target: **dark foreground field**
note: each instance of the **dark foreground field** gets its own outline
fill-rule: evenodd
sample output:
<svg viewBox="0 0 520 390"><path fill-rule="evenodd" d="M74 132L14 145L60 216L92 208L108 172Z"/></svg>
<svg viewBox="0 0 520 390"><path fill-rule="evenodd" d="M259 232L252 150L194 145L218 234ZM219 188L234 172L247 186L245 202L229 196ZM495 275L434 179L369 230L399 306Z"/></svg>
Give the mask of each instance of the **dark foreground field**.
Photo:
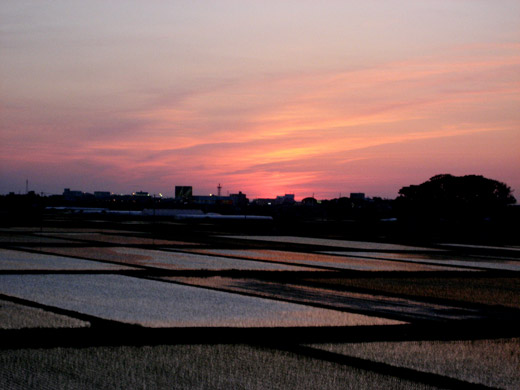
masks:
<svg viewBox="0 0 520 390"><path fill-rule="evenodd" d="M451 242L405 243L349 240L344 237L274 235L271 228L231 225L92 219L53 216L37 226L6 226L0 230L0 388L5 389L192 389L196 388L369 389L520 388L520 248L516 246L455 244Z"/></svg>

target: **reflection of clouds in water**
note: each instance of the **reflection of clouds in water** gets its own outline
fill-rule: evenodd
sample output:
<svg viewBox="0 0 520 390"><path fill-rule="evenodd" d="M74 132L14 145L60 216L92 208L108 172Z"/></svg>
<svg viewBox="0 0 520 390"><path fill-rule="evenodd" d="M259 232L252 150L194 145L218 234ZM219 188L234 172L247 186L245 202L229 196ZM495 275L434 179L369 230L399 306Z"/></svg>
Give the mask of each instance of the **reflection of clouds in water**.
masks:
<svg viewBox="0 0 520 390"><path fill-rule="evenodd" d="M285 236L221 236L225 238L262 241L273 242L277 242L314 245L339 247L357 249L386 250L413 251L429 251L435 252L443 250L421 247L416 247L401 245L382 243L356 241L338 240L305 237Z"/></svg>
<svg viewBox="0 0 520 390"><path fill-rule="evenodd" d="M5 243L26 243L49 244L55 244L72 243L76 242L64 239L46 237L42 236L20 235L0 235L0 242Z"/></svg>
<svg viewBox="0 0 520 390"><path fill-rule="evenodd" d="M78 259L67 257L36 253L23 252L14 250L0 249L0 270L116 270L132 269L124 265L120 265L108 264L95 261Z"/></svg>
<svg viewBox="0 0 520 390"><path fill-rule="evenodd" d="M133 256L139 255L146 256L146 260L140 264L160 267L180 269L212 269L216 270L221 269L260 270L306 270L306 268L294 266L267 263L263 262L252 261L219 257L191 253L173 252L167 252L155 250L147 250L132 248L114 248L115 251L124 255L129 254Z"/></svg>
<svg viewBox="0 0 520 390"><path fill-rule="evenodd" d="M298 263L302 265L333 268L338 269L344 269L370 271L380 271L384 270L401 271L430 271L453 270L453 268L431 265L408 264L404 263L373 259L368 259L352 258L322 254L269 250L254 250L208 249L203 249L199 250L192 250L190 252L211 254L227 256L234 256L262 260L289 263Z"/></svg>
<svg viewBox="0 0 520 390"><path fill-rule="evenodd" d="M68 256L75 256L84 257L95 260L111 261L138 266L144 266L168 269L191 269L195 270L208 269L216 270L225 269L252 270L271 270L275 271L282 270L308 270L313 269L289 265L273 264L265 262L251 261L236 259L229 259L198 254L175 252L134 248L116 248L91 247L65 248L56 247L54 248L45 248L42 250L52 253Z"/></svg>
<svg viewBox="0 0 520 390"><path fill-rule="evenodd" d="M134 265L138 264L140 260L146 260L148 257L140 255L133 255L129 254L123 255L115 250L119 248L93 247L46 247L41 249L44 252L68 256L72 256L83 257L94 260L119 262L123 263L127 263L130 265Z"/></svg>
<svg viewBox="0 0 520 390"><path fill-rule="evenodd" d="M356 314L309 307L302 305L228 293L187 286L114 275L0 275L0 292L45 304L117 321L140 324L153 327L198 326L238 326L242 327L271 326L331 326L397 324L401 322Z"/></svg>
<svg viewBox="0 0 520 390"><path fill-rule="evenodd" d="M518 251L520 251L520 247L516 246L487 246L479 245L457 244L439 244L439 245L448 247L463 248L487 249L496 250Z"/></svg>
<svg viewBox="0 0 520 390"><path fill-rule="evenodd" d="M99 233L44 233L41 235L63 238L76 238L80 240L117 244L146 245L200 245L195 243L180 241L176 241L156 239L145 237L139 237L115 235L107 235Z"/></svg>
<svg viewBox="0 0 520 390"><path fill-rule="evenodd" d="M508 259L503 260L487 261L472 259L460 259L454 260L447 257L442 259L425 255L397 254L376 253L364 252L359 253L352 252L328 251L322 253L331 254L357 256L377 257L383 259L398 259L406 262L420 264L430 264L461 267L467 267L481 269L506 270L513 271L520 271L520 261L516 261Z"/></svg>

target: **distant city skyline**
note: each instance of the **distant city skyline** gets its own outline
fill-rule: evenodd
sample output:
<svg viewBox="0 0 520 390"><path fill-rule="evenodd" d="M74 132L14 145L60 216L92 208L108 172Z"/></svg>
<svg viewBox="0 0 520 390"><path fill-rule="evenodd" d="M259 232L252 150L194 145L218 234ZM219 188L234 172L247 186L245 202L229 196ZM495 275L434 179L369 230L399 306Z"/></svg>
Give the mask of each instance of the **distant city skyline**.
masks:
<svg viewBox="0 0 520 390"><path fill-rule="evenodd" d="M393 199L404 185L419 184L437 174L480 175L506 183L520 196L520 2L516 0L448 0L342 1L289 0L196 2L190 1L63 1L41 2L23 0L0 3L0 194L26 192L26 181L36 193L60 194L66 187L90 192L107 190L119 193L145 191L173 196L175 185L190 185L200 194L214 193L219 182L224 194L242 191L252 199L295 193L297 198L329 199L356 192Z"/></svg>
<svg viewBox="0 0 520 390"><path fill-rule="evenodd" d="M200 197L210 196L221 197L228 197L231 195L236 195L247 196L249 200L256 199L274 199L278 197L291 196L298 201L307 198L314 198L321 200L343 197L349 197L352 195L361 196L364 198L381 197L377 195L368 196L363 192L340 192L336 197L326 198L317 198L315 194L298 196L297 194L291 193L269 194L271 195L260 197L252 197L240 190L234 191L221 191L224 189L220 184L215 187L216 191L205 193L200 192L191 186L174 186L174 191L168 191L150 192L143 188L128 192L123 192L113 191L109 188L90 190L79 188L66 187L61 190L54 193L50 193L31 188L27 180L25 191L9 191L8 193L0 195L10 195L8 194L23 195L33 193L36 195L50 196L70 194L73 197L80 193L84 195L100 195L104 196L108 195L123 196L141 196L146 195L152 197L178 198L183 196L177 196L177 187L189 188L193 191L189 196ZM219 189L221 192L219 196Z"/></svg>

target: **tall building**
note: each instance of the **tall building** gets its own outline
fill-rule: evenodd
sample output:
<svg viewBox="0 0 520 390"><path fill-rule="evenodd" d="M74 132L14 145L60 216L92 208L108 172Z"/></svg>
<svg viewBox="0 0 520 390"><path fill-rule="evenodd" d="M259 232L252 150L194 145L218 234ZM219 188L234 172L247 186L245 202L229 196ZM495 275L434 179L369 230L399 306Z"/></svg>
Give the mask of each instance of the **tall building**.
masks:
<svg viewBox="0 0 520 390"><path fill-rule="evenodd" d="M192 186L175 186L175 198L181 200L186 200L191 199L193 195L193 191Z"/></svg>

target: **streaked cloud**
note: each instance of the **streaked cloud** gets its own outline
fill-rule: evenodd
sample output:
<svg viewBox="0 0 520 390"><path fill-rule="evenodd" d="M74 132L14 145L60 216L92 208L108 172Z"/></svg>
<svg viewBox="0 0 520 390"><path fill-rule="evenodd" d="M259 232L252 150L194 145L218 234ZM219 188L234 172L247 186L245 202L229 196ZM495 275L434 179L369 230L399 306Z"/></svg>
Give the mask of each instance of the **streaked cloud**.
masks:
<svg viewBox="0 0 520 390"><path fill-rule="evenodd" d="M10 21L1 27L0 49L7 54L0 62L2 118L1 140L2 192L16 190L16 182L37 175L45 192L61 191L61 187L81 187L88 191L99 183L121 193L141 189L171 194L175 184L193 184L199 193L212 191L215 183L222 182L229 191L243 190L251 196L273 196L282 192L335 194L352 190L393 197L401 186L439 172L462 169L478 174L489 171L516 188L520 188L520 178L512 167L519 162L513 152L518 145L520 118L520 39L514 2L506 2L511 11L490 2L417 2L401 0L391 6L376 2L331 2L327 9L312 2L264 2L248 4L228 1L203 7L192 3L154 4L93 2L76 9L66 1L31 8L29 3L0 6L0 14ZM483 140L495 147L496 164Z"/></svg>

